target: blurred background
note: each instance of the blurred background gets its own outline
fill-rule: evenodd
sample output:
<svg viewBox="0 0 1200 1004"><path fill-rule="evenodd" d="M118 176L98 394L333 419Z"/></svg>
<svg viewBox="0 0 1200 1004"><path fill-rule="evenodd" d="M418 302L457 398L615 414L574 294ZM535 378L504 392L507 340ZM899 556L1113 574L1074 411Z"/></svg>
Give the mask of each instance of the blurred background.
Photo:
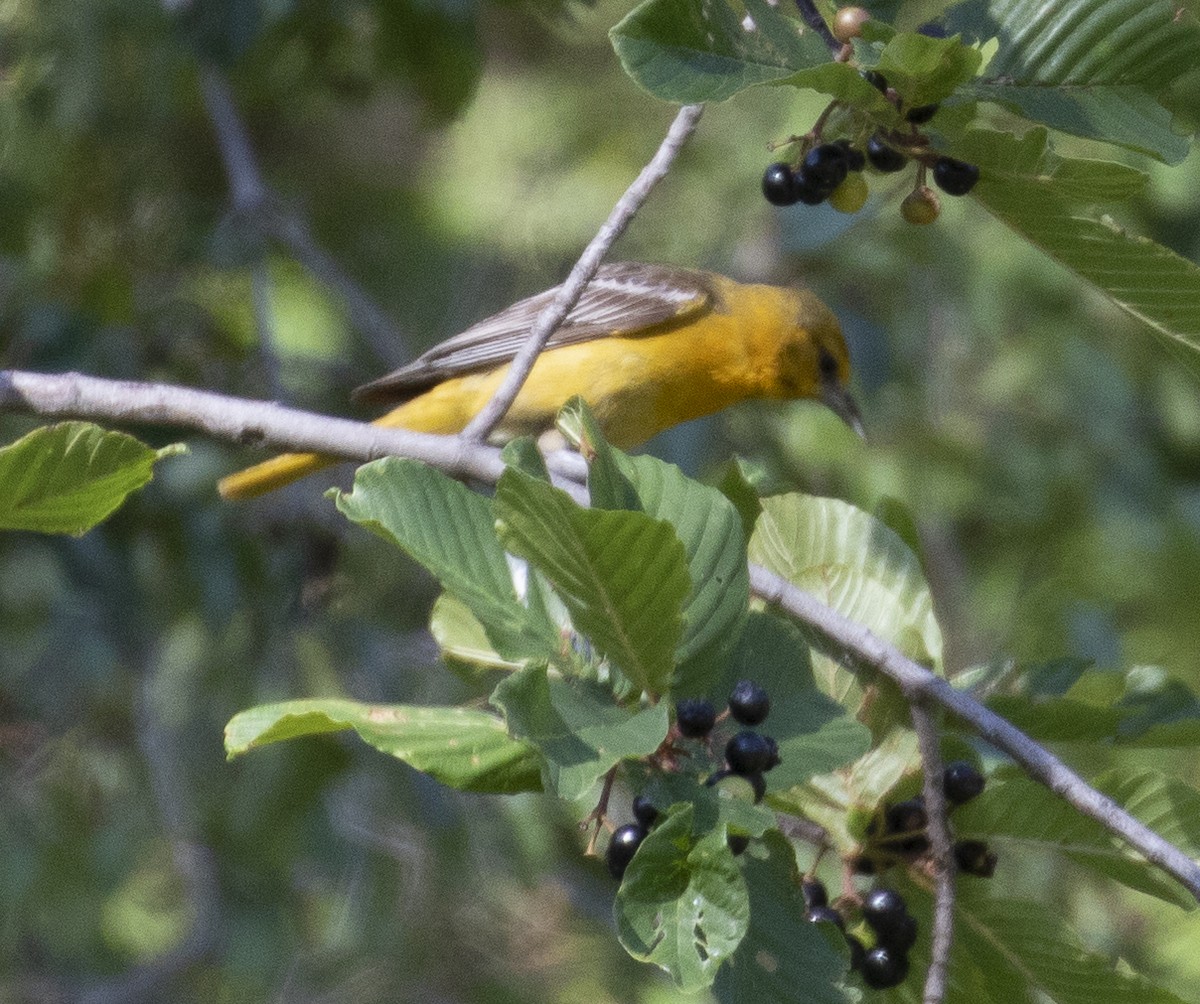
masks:
<svg viewBox="0 0 1200 1004"><path fill-rule="evenodd" d="M254 504L221 503L216 478L261 455L189 435L190 454L160 465L153 484L82 539L0 536L0 1002L674 1001L668 981L625 957L610 923L612 883L548 800L459 795L349 740L303 741L224 761L221 729L235 711L263 701L332 694L385 702L460 702L476 692L442 668L425 624L437 587L415 564L335 515L321 476ZM520 0L13 0L0 6L0 367L168 381L350 415L349 390L503 306L558 281L660 140L674 112L637 90L618 68L606 32L633 4ZM758 190L769 141L807 130L823 105L817 96L764 87L714 107L612 257L704 267L746 279L811 285L844 319L870 439L866 446L816 405L750 405L668 433L647 448L708 479L736 452L768 491L809 490L871 507L892 496L916 514L951 668L1080 656L1115 674L1146 666L1200 687L1200 392L1194 365L964 199L945 199L942 220L922 229L901 222L902 182L873 177L870 203L852 218L823 207L774 210ZM1199 920L1132 893L1120 894L1034 856L1002 860L995 882L1068 905L1089 946L1128 957L1189 1000L1200 1000ZM1144 199L1105 211L1193 260L1200 254L1200 157L1170 169L1154 164ZM228 96L272 195L267 208L235 204L213 129ZM1084 770L1144 761L1198 783L1192 752L1106 754L1090 746ZM938 13L937 3L896 4L906 26ZM36 423L0 415L0 442L10 442ZM184 437L172 429L130 429L158 446ZM1109 149L1064 140L1071 154L1116 157Z"/></svg>

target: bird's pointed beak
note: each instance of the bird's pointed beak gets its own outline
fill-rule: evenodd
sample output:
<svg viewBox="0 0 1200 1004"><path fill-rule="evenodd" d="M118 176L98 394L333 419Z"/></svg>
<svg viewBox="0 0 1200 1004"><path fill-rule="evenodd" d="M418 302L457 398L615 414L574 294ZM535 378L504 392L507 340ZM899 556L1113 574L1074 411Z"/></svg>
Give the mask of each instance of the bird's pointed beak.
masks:
<svg viewBox="0 0 1200 1004"><path fill-rule="evenodd" d="M847 424L862 440L867 441L866 432L858 406L851 394L845 387L833 380L824 383L822 388L821 399L824 404Z"/></svg>

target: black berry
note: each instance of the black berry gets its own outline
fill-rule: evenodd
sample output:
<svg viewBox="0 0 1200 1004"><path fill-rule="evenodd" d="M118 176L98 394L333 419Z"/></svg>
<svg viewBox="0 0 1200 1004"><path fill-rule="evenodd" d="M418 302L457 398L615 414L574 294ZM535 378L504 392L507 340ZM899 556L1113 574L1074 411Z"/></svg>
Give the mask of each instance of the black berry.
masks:
<svg viewBox="0 0 1200 1004"><path fill-rule="evenodd" d="M864 80L865 80L882 93L886 93L888 87L888 83L885 77L877 71L873 70L866 70L861 72Z"/></svg>
<svg viewBox="0 0 1200 1004"><path fill-rule="evenodd" d="M643 795L639 795L634 798L632 805L632 812L638 824L647 829L653 825L659 814L653 803Z"/></svg>
<svg viewBox="0 0 1200 1004"><path fill-rule="evenodd" d="M886 831L889 837L888 847L905 855L922 855L930 846L926 831L928 820L923 798L919 797L891 805L886 812Z"/></svg>
<svg viewBox="0 0 1200 1004"><path fill-rule="evenodd" d="M740 855L748 848L750 838L745 835L727 834L727 843L732 854L736 856Z"/></svg>
<svg viewBox="0 0 1200 1004"><path fill-rule="evenodd" d="M801 885L801 891L807 910L828 905L828 896L826 887L820 880L813 878L803 878Z"/></svg>
<svg viewBox="0 0 1200 1004"><path fill-rule="evenodd" d="M984 777L971 763L964 761L955 761L946 766L944 773L943 788L947 800L954 805L961 805L977 797L983 790L985 783Z"/></svg>
<svg viewBox="0 0 1200 1004"><path fill-rule="evenodd" d="M613 878L620 879L624 874L637 849L649 833L645 828L637 824L628 824L616 830L612 836L606 854L606 861L609 871Z"/></svg>
<svg viewBox="0 0 1200 1004"><path fill-rule="evenodd" d="M853 935L846 935L846 940L850 950L850 961L851 969L859 971L862 967L867 953L862 941Z"/></svg>
<svg viewBox="0 0 1200 1004"><path fill-rule="evenodd" d="M822 203L833 191L819 184L814 180L801 173L794 176L794 182L797 201L807 205L816 205Z"/></svg>
<svg viewBox="0 0 1200 1004"><path fill-rule="evenodd" d="M795 204L798 200L798 196L791 168L786 163L779 162L769 165L765 170L762 181L762 191L767 201L776 206L786 206Z"/></svg>
<svg viewBox="0 0 1200 1004"><path fill-rule="evenodd" d="M905 118L908 122L919 125L927 123L932 119L939 109L939 105L936 103L910 108L905 114Z"/></svg>
<svg viewBox="0 0 1200 1004"><path fill-rule="evenodd" d="M904 981L908 971L908 960L905 954L882 946L878 946L865 954L860 970L867 986L876 989L886 989L895 987Z"/></svg>
<svg viewBox="0 0 1200 1004"><path fill-rule="evenodd" d="M881 940L886 940L888 933L897 930L908 916L905 900L900 894L891 889L880 887L868 893L863 904L863 917Z"/></svg>
<svg viewBox="0 0 1200 1004"><path fill-rule="evenodd" d="M932 172L935 183L948 194L954 196L963 196L970 192L979 180L980 172L978 166L947 157L940 157L935 163Z"/></svg>
<svg viewBox="0 0 1200 1004"><path fill-rule="evenodd" d="M917 32L928 37L940 39L949 37L949 31L943 26L935 22L928 22L917 27Z"/></svg>
<svg viewBox="0 0 1200 1004"><path fill-rule="evenodd" d="M808 909L806 913L806 919L813 923L822 922L827 922L835 924L838 928L844 931L845 927L845 923L840 913L836 910L827 906L819 906Z"/></svg>
<svg viewBox="0 0 1200 1004"><path fill-rule="evenodd" d="M838 146L843 151L848 167L850 171L860 171L864 169L866 163L866 159L864 153L853 146L850 140L846 138L842 138L835 141L834 145Z"/></svg>
<svg viewBox="0 0 1200 1004"><path fill-rule="evenodd" d="M831 143L821 145L809 151L805 157L800 170L800 177L829 194L844 180L849 170L844 150L836 144Z"/></svg>
<svg viewBox="0 0 1200 1004"><path fill-rule="evenodd" d="M770 708L770 700L765 689L749 680L742 680L735 685L728 701L729 711L734 720L741 724L751 726L758 725L767 718Z"/></svg>
<svg viewBox="0 0 1200 1004"><path fill-rule="evenodd" d="M917 920L909 914L904 913L886 933L878 933L878 944L898 952L905 953L915 944L917 936Z"/></svg>
<svg viewBox="0 0 1200 1004"><path fill-rule="evenodd" d="M742 731L733 736L726 745L725 757L731 772L744 776L758 773L765 769L770 762L771 756L771 746L764 737L752 731Z"/></svg>
<svg viewBox="0 0 1200 1004"><path fill-rule="evenodd" d="M767 744L769 752L768 761L763 770L768 771L783 762L780 756L777 742L773 737L765 736L764 739Z"/></svg>
<svg viewBox="0 0 1200 1004"><path fill-rule="evenodd" d="M955 843L953 850L956 863L960 872L977 877L990 878L994 873L998 860L997 856L988 846L985 842L976 840L962 840Z"/></svg>
<svg viewBox="0 0 1200 1004"><path fill-rule="evenodd" d="M700 698L688 698L678 702L676 706L676 720L680 733L687 738L702 738L710 733L716 721L716 709L710 701Z"/></svg>
<svg viewBox="0 0 1200 1004"><path fill-rule="evenodd" d="M884 142L880 135L874 134L868 141L866 148L866 159L875 169L883 173L893 173L903 169L908 159L901 153Z"/></svg>

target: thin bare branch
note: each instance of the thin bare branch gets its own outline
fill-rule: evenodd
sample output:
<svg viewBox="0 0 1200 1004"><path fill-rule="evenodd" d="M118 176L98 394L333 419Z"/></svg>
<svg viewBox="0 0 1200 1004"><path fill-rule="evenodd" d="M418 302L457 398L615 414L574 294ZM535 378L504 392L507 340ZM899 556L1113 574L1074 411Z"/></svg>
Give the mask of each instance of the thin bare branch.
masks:
<svg viewBox="0 0 1200 1004"><path fill-rule="evenodd" d="M942 1004L946 993L949 960L953 936L953 919L955 888L955 869L943 782L944 769L940 751L940 737L936 718L921 699L910 704L910 712L923 764L924 776L923 792L934 866L934 900L931 957L923 992L923 1004Z"/></svg>
<svg viewBox="0 0 1200 1004"><path fill-rule="evenodd" d="M464 438L483 441L500 422L516 398L546 343L570 312L612 245L632 220L654 187L668 172L683 145L694 130L703 112L703 105L686 105L680 109L654 156L618 201L607 219L585 249L551 303L539 314L525 342L515 357L505 378L490 401L472 420L462 432Z"/></svg>
<svg viewBox="0 0 1200 1004"><path fill-rule="evenodd" d="M796 0L797 6L802 17L809 27L819 35L835 56L842 51L842 46L833 35L828 25L818 10L813 0Z"/></svg>
<svg viewBox="0 0 1200 1004"><path fill-rule="evenodd" d="M228 83L216 68L202 66L200 73L200 84L205 106L212 124L230 187L230 198L234 211L263 236L268 237L284 247L309 273L340 296L346 307L352 324L362 335L380 362L392 367L410 355L402 332L368 293L347 274L338 262L319 245L306 222L294 210L287 208L262 177L248 133L239 115Z"/></svg>
<svg viewBox="0 0 1200 1004"><path fill-rule="evenodd" d="M861 626L822 604L819 600L763 568L752 564L750 570L752 594L774 605L833 640L849 658L894 680L909 701L927 700L942 706L970 725L981 737L1007 754L1031 775L1082 813L1100 823L1176 879L1200 900L1200 868L1192 858L1129 814L1122 807L1092 787L1053 754L966 693L958 690Z"/></svg>

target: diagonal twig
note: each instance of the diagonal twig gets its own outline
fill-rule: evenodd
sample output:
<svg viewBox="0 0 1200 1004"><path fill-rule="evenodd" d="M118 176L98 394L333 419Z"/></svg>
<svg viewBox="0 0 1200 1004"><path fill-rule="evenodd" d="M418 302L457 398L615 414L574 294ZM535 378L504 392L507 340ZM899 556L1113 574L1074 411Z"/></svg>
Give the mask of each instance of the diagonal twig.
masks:
<svg viewBox="0 0 1200 1004"><path fill-rule="evenodd" d="M201 66L200 85L206 110L211 121L230 187L230 200L234 211L259 233L283 246L309 273L340 296L347 309L351 322L367 342L374 355L384 364L396 365L408 354L405 336L371 296L343 270L340 264L319 245L306 222L294 211L287 208L262 177L247 130L239 115L228 82L214 67Z"/></svg>
<svg viewBox="0 0 1200 1004"><path fill-rule="evenodd" d="M703 105L689 105L681 107L654 156L618 201L608 218L588 245L552 301L537 317L526 340L512 361L509 371L491 399L460 433L466 439L483 441L500 422L516 398L546 343L570 312L612 245L629 224L658 182L666 175L686 140L694 130L703 112Z"/></svg>

